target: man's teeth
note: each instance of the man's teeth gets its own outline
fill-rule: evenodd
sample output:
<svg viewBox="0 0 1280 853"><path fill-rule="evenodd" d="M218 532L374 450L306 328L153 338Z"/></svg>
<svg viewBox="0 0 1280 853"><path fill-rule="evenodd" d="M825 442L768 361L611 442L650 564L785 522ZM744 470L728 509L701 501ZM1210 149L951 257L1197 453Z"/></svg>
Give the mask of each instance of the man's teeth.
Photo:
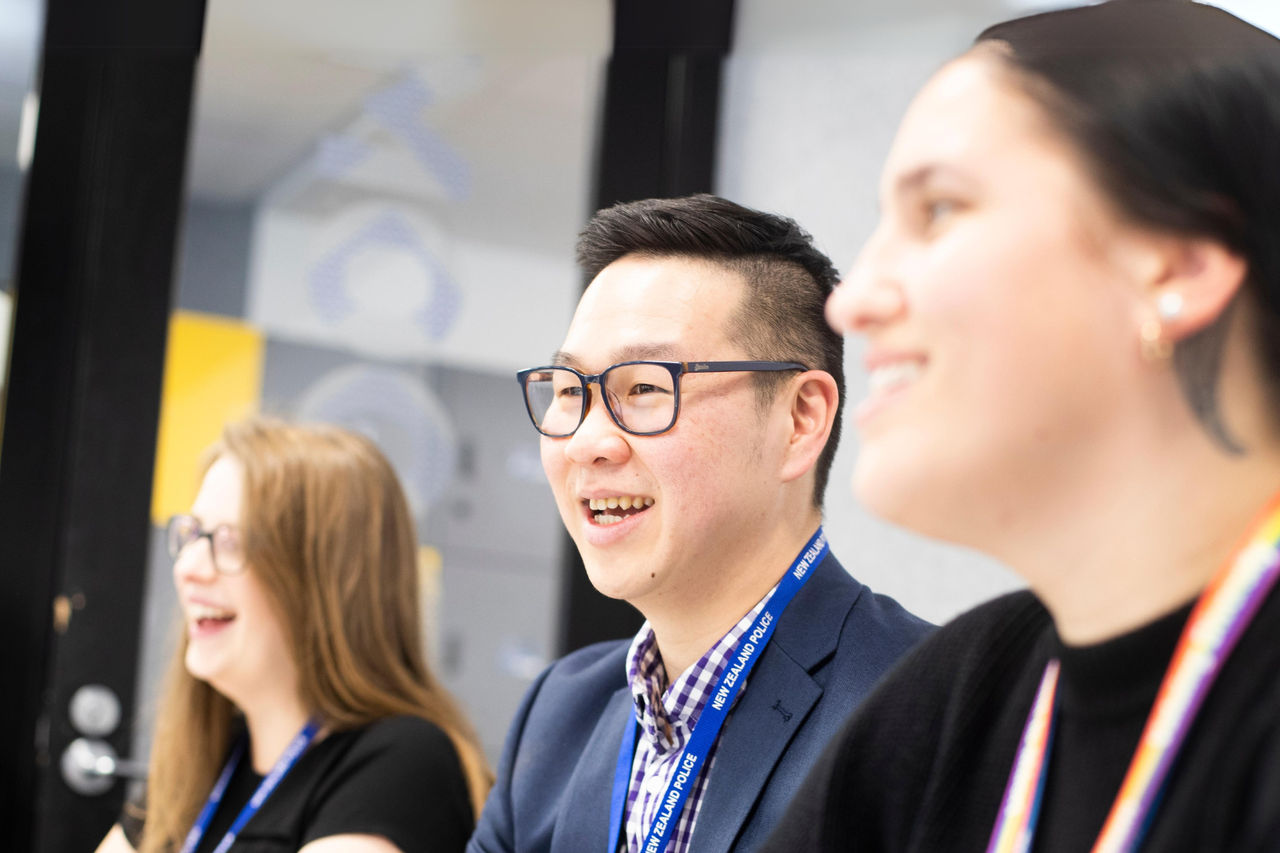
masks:
<svg viewBox="0 0 1280 853"><path fill-rule="evenodd" d="M654 504L654 499L649 497L636 497L625 496L616 497L589 499L589 508L594 511L601 511L609 509L619 509L628 510L633 508L650 507ZM606 516L614 518L621 518L614 516Z"/></svg>
<svg viewBox="0 0 1280 853"><path fill-rule="evenodd" d="M593 521L599 525L608 525L617 523L623 520L625 516L608 512L610 510L641 510L653 506L655 502L652 497L626 496L595 498L587 500L590 509L594 512Z"/></svg>
<svg viewBox="0 0 1280 853"><path fill-rule="evenodd" d="M868 387L871 392L878 392L894 386L908 383L916 379L921 374L921 366L919 362L913 361L900 361L878 367L869 372L868 381Z"/></svg>

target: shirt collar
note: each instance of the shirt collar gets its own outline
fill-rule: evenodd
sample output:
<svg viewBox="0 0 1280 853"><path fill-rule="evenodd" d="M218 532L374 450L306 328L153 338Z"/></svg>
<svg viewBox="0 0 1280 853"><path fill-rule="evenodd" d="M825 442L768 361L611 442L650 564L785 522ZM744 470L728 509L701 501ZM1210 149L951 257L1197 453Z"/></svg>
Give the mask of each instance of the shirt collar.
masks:
<svg viewBox="0 0 1280 853"><path fill-rule="evenodd" d="M670 684L655 635L648 621L643 624L632 641L627 657L627 676L634 703L636 719L645 737L661 752L682 749L736 648L777 588L776 584L724 636Z"/></svg>

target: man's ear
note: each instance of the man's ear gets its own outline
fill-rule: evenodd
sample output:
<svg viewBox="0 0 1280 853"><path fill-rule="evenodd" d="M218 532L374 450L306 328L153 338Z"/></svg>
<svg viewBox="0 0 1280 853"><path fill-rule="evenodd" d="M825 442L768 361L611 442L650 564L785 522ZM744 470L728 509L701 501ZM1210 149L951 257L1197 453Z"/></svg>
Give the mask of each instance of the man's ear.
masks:
<svg viewBox="0 0 1280 853"><path fill-rule="evenodd" d="M1219 242L1203 238L1168 237L1162 240L1156 256L1156 264L1142 294L1145 307L1142 322L1157 321L1165 339L1174 343L1196 333L1216 320L1240 290L1249 271L1245 259Z"/></svg>
<svg viewBox="0 0 1280 853"><path fill-rule="evenodd" d="M826 445L835 421L839 399L839 393L835 380L828 372L811 369L792 380L792 393L790 398L788 443L784 455L781 474L784 482L789 482L803 476L813 468Z"/></svg>

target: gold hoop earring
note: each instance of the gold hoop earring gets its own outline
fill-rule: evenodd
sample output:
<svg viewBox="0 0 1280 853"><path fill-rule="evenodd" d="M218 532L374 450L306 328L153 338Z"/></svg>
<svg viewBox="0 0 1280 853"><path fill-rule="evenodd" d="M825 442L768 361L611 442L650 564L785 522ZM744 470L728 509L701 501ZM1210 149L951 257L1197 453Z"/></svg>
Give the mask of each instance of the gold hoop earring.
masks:
<svg viewBox="0 0 1280 853"><path fill-rule="evenodd" d="M1165 336L1164 328L1160 321L1151 318L1143 323L1139 332L1142 357L1147 363L1156 364L1166 361L1173 355L1173 342Z"/></svg>

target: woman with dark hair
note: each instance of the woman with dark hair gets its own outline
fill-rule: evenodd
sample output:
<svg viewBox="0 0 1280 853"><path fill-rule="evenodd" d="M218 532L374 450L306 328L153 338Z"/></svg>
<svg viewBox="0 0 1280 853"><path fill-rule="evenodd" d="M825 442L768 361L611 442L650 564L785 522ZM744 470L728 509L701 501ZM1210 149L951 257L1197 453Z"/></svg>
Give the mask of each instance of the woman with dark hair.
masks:
<svg viewBox="0 0 1280 853"><path fill-rule="evenodd" d="M827 308L836 329L865 337L870 394L854 412L862 443L854 477L855 493L872 512L912 530L984 551L1011 566L1030 586L958 617L911 653L861 708L815 770L771 842L771 850L968 851L1280 850L1280 490L1280 41L1215 8L1181 0L1118 0L1029 17L994 26L925 84L904 118L883 171L880 223Z"/></svg>
<svg viewBox="0 0 1280 853"><path fill-rule="evenodd" d="M127 806L125 819L104 840L99 853L204 853L246 850L367 853L463 850L491 778L470 726L424 664L421 634L416 535L405 497L390 464L370 441L341 429L255 419L227 427L211 453L190 515L175 516L167 530L184 629L158 713L143 814Z"/></svg>

